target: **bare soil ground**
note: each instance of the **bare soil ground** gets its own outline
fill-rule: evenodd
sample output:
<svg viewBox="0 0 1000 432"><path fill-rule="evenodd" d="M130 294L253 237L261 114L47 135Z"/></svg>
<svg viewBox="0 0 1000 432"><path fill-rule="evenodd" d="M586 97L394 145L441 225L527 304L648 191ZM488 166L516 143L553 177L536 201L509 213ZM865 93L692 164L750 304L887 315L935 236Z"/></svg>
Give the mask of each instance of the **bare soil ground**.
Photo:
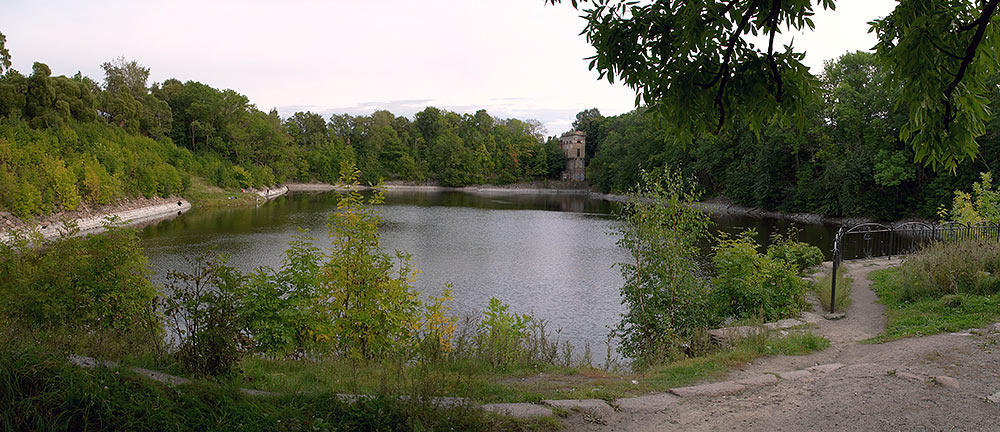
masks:
<svg viewBox="0 0 1000 432"><path fill-rule="evenodd" d="M573 414L563 420L567 430L662 431L714 431L718 430L763 431L899 431L922 430L947 431L1000 431L1000 403L991 402L987 397L1000 393L1000 328L904 339L882 344L859 343L880 333L885 327L884 308L870 288L868 272L899 263L882 259L846 263L848 274L853 279L852 302L845 319L820 322L813 331L831 340L831 347L821 352L803 356L782 356L759 359L731 372L727 379L740 379L767 373L787 372L821 364L842 363L846 366L831 372L794 380L780 380L774 385L755 387L728 396L680 398L654 413L638 414L619 411L605 418Z"/></svg>

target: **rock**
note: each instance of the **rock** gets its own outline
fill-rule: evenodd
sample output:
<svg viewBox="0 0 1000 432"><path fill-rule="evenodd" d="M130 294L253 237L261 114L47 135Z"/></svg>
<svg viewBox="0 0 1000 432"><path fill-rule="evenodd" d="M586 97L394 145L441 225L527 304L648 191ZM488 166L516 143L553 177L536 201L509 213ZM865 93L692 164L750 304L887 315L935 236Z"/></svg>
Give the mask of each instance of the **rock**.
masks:
<svg viewBox="0 0 1000 432"><path fill-rule="evenodd" d="M484 410L517 418L527 418L549 416L553 414L551 409L543 406L527 403L499 403L497 404L485 404L480 407Z"/></svg>
<svg viewBox="0 0 1000 432"><path fill-rule="evenodd" d="M1000 392L998 392L986 397L989 402L996 403L1000 403Z"/></svg>
<svg viewBox="0 0 1000 432"><path fill-rule="evenodd" d="M602 400L596 399L586 399L582 400L543 400L542 403L548 406L562 408L568 410L577 411L604 419L608 419L614 414L614 410L609 404Z"/></svg>
<svg viewBox="0 0 1000 432"><path fill-rule="evenodd" d="M800 320L806 323L817 323L822 321L823 317L817 314L810 312L800 312Z"/></svg>
<svg viewBox="0 0 1000 432"><path fill-rule="evenodd" d="M778 382L778 376L771 374L765 374L753 377L737 380L736 383L747 386L760 386L774 384Z"/></svg>
<svg viewBox="0 0 1000 432"><path fill-rule="evenodd" d="M847 316L843 313L828 313L823 316L826 320L839 320L844 318Z"/></svg>
<svg viewBox="0 0 1000 432"><path fill-rule="evenodd" d="M994 333L1000 333L1000 322L996 322L998 323L994 323L989 326L988 327L989 332Z"/></svg>
<svg viewBox="0 0 1000 432"><path fill-rule="evenodd" d="M634 413L648 413L662 411L679 400L678 396L668 393L660 393L650 395L628 398L619 399L615 401L617 405L622 411Z"/></svg>
<svg viewBox="0 0 1000 432"><path fill-rule="evenodd" d="M733 381L726 381L722 382L694 386L669 389L669 391L674 394L681 397L716 396L724 395L739 392L746 387Z"/></svg>
<svg viewBox="0 0 1000 432"><path fill-rule="evenodd" d="M180 377L146 369L136 367L131 369L134 372L156 381L170 385L182 385L191 382L186 378Z"/></svg>
<svg viewBox="0 0 1000 432"><path fill-rule="evenodd" d="M951 377L945 376L933 376L933 381L937 384L943 387L953 389L957 389L961 387L957 379Z"/></svg>
<svg viewBox="0 0 1000 432"><path fill-rule="evenodd" d="M795 319L786 319L775 322L765 323L764 327L771 329L786 329L806 324L805 322Z"/></svg>
<svg viewBox="0 0 1000 432"><path fill-rule="evenodd" d="M766 331L766 329L762 327L748 326L742 326L738 327L731 327L709 330L709 334L713 342L718 343L728 343L736 339L740 339L759 334Z"/></svg>
<svg viewBox="0 0 1000 432"><path fill-rule="evenodd" d="M818 365L807 368L808 371L815 372L826 373L834 371L844 366L843 364L839 363L830 364Z"/></svg>
<svg viewBox="0 0 1000 432"><path fill-rule="evenodd" d="M808 377L812 375L810 371L806 370L796 370L798 371L793 371L781 373L778 374L778 377L783 380L795 380Z"/></svg>

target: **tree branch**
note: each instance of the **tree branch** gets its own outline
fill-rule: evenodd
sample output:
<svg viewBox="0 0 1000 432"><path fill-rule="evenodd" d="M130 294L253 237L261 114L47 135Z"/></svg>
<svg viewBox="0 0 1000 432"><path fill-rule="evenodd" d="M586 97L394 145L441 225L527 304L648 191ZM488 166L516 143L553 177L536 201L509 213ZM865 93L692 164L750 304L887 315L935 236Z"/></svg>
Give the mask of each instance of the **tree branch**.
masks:
<svg viewBox="0 0 1000 432"><path fill-rule="evenodd" d="M977 23L976 30L969 44L966 48L964 57L954 78L944 91L944 97L942 101L945 107L945 130L948 131L949 126L954 116L951 98L958 85L962 80L975 56L977 49L983 38L987 28L1000 0L991 0L986 5L979 19L975 21Z"/></svg>
<svg viewBox="0 0 1000 432"><path fill-rule="evenodd" d="M783 82L773 55L773 51L774 41L776 33L779 14L778 13L781 0L772 0L770 14L768 18L770 25L770 32L767 59L777 87L776 96L776 101L781 104L783 97Z"/></svg>
<svg viewBox="0 0 1000 432"><path fill-rule="evenodd" d="M745 27L748 23L755 10L759 7L761 0L754 0L753 4L745 11L737 28L735 29L727 43L727 47L719 73L715 77L709 84L708 87L713 86L718 81L719 87L716 93L714 104L719 111L719 121L717 125L715 133L720 133L724 124L726 114L723 99L724 94L729 78L729 65L737 42Z"/></svg>

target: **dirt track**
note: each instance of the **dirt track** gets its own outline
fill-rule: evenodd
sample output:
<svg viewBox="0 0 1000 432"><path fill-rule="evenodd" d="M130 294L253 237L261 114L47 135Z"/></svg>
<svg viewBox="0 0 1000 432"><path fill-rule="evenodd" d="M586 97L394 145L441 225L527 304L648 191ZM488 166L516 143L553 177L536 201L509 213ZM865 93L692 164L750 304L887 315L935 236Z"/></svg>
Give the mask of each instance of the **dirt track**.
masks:
<svg viewBox="0 0 1000 432"><path fill-rule="evenodd" d="M678 398L658 412L645 414L619 411L605 418L572 414L563 422L568 430L671 431L747 430L752 431L884 431L939 430L1000 431L1000 402L991 402L986 397L1000 394L1000 326L976 331L904 339L882 344L862 344L857 342L879 334L885 326L884 309L870 288L869 271L897 263L882 259L848 263L848 275L854 279L851 305L844 320L820 322L814 332L830 339L833 345L825 351L805 356L783 356L760 359L730 372L729 380L801 369L819 364L842 363L846 366L831 372L794 380L781 380L772 385L749 388L739 393L717 397Z"/></svg>

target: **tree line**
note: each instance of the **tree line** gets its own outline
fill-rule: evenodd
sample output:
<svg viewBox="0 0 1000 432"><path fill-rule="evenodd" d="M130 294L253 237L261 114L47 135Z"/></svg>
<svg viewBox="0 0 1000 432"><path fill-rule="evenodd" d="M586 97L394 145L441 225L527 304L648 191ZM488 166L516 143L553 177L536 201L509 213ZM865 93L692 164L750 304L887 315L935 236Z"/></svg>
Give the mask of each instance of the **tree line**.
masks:
<svg viewBox="0 0 1000 432"><path fill-rule="evenodd" d="M595 109L579 112L574 127L587 132L588 180L604 192L625 192L639 182L640 172L668 165L695 179L708 196L723 196L739 204L771 210L805 212L838 217L871 217L888 221L911 217L936 218L942 206L950 207L956 190L965 190L983 173L1000 164L1000 116L991 112L985 134L977 139L979 154L975 159L958 165L953 171L937 169L915 161L914 149L899 139L899 131L907 122L908 105L893 103L901 87L890 79L890 72L870 53L854 52L826 63L820 79L824 95L805 106L806 122L765 122L758 130L746 124L737 125L733 131L689 140L687 144L678 144L678 133L661 118L643 108L618 116L604 117ZM993 103L1000 99L1000 87L994 85L989 96Z"/></svg>
<svg viewBox="0 0 1000 432"><path fill-rule="evenodd" d="M223 188L261 188L288 181L336 181L343 164L360 167L365 184L385 180L434 181L447 186L528 181L538 178L558 178L566 162L556 140L544 141L544 130L538 121L495 118L482 109L473 114L460 114L428 106L411 119L384 111L358 116L340 114L327 118L312 112L297 112L283 119L276 110L261 111L246 96L230 89L220 90L200 82L171 79L149 85L149 68L121 58L103 64L104 80L100 83L79 73L71 77L53 76L48 65L36 62L29 76L8 68L0 79L0 208L22 218L139 196L167 196L186 192L193 174Z"/></svg>

